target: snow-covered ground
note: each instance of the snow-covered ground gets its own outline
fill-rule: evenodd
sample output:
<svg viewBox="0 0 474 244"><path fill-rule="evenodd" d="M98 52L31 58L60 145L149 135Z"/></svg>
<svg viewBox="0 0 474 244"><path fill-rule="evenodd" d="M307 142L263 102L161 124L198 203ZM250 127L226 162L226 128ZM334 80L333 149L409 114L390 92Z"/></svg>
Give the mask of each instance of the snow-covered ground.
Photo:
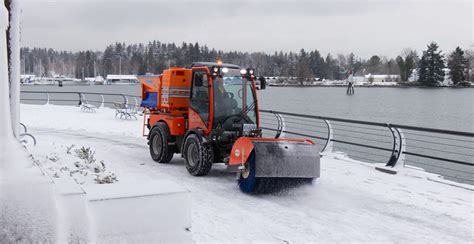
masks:
<svg viewBox="0 0 474 244"><path fill-rule="evenodd" d="M406 168L394 176L377 171L370 165L342 159L336 153L321 158L321 177L315 184L271 195L247 195L240 192L236 184L234 173L229 173L223 165L215 164L210 174L204 177L194 177L188 174L179 155L175 156L170 164L157 164L149 156L146 139L142 137L142 116L135 120L121 120L114 117L115 111L107 108L98 109L96 113L84 113L77 107L46 105L23 105L21 107L21 119L38 141L37 147L29 147L36 161L48 163L43 165L47 172L51 164L46 158L54 154L61 161L68 161L72 155L67 154L67 148L74 144L74 148L88 147L95 151L95 158L104 162L106 170L112 172L120 183L130 183L145 182L151 179L167 179L175 182L192 192L192 226L191 231L194 241L199 243L246 242L297 243L332 242L377 242L474 243L474 192L471 187L461 188L429 180L434 175ZM94 181L84 180L84 184L94 184Z"/></svg>

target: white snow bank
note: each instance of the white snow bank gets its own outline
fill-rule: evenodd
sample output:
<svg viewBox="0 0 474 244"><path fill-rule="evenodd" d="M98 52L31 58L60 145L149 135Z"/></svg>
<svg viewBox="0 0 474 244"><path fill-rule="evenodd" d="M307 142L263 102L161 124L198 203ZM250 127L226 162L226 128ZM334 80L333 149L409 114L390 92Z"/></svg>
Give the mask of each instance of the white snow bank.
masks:
<svg viewBox="0 0 474 244"><path fill-rule="evenodd" d="M125 121L115 118L115 111L111 109L101 109L95 114L81 112L80 107L66 107L50 105L42 106L34 106L22 105L22 115L27 117L23 122L34 135L35 128L54 128L63 130L60 136L64 140L55 140L45 141L43 137L38 137L38 146L29 148L38 164L51 178L55 182L61 225L57 231L58 238L60 242L74 241L108 243L122 242L139 243L147 243L157 240L170 243L189 243L191 239L189 229L191 225L191 204L190 193L175 183L165 180L157 180L135 174L131 177L124 177L123 181L118 175L122 175L122 170L113 166L122 161L121 157L111 158L109 154L116 155L114 144L119 143L114 138L121 134L128 135L135 133L128 130L123 130L130 121ZM98 149L95 148L94 139L78 141L73 139L75 132L85 137L104 132L110 136ZM82 129L78 131L73 129L76 122L82 125ZM102 121L100 127L96 117L100 117ZM25 107L33 108L28 111Z"/></svg>
<svg viewBox="0 0 474 244"><path fill-rule="evenodd" d="M242 194L237 187L234 174L228 173L223 165L215 164L210 174L204 177L193 177L186 172L183 160L177 154L170 164L157 164L150 158L146 141L142 136L142 119L126 121L114 118L115 110L104 108L93 114L80 112L79 107L22 105L22 120L38 140L38 146L31 149L35 157L43 157L56 146L83 145L94 148L97 157L107 162L107 169L115 173L121 181L112 185L128 183L145 183L152 179L166 179L177 183L190 191L193 203L191 232L194 241L199 243L246 242L287 242L304 243L327 242L395 242L430 243L434 242L473 243L473 191L428 180L434 175L407 168L401 170L394 176L374 170L372 165L362 164L333 155L321 158L321 178L312 186L301 187L277 194L257 196ZM142 206L129 204L131 211Z"/></svg>
<svg viewBox="0 0 474 244"><path fill-rule="evenodd" d="M40 169L32 164L32 159L27 157L27 152L22 148L18 142L11 138L0 138L0 242L51 242L55 240L56 218L56 207L54 199L54 186L49 178L40 171Z"/></svg>
<svg viewBox="0 0 474 244"><path fill-rule="evenodd" d="M191 199L190 194L177 184L166 180L157 180L139 184L125 184L121 183L102 185L90 185L84 186L88 203L89 214L92 216L97 243L107 242L114 243L124 241L131 243L148 243L157 241L161 243L191 243L191 238L189 230L191 226Z"/></svg>

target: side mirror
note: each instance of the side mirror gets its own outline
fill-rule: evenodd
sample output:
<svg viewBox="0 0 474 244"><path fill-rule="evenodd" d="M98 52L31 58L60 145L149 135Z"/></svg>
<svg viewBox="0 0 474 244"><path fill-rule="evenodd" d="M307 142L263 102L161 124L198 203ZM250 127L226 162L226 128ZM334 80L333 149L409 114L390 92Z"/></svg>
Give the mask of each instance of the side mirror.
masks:
<svg viewBox="0 0 474 244"><path fill-rule="evenodd" d="M263 79L260 81L260 88L263 89L261 90L266 89L266 81L267 80Z"/></svg>
<svg viewBox="0 0 474 244"><path fill-rule="evenodd" d="M260 90L264 90L266 87L266 80L263 76L258 79L260 82Z"/></svg>

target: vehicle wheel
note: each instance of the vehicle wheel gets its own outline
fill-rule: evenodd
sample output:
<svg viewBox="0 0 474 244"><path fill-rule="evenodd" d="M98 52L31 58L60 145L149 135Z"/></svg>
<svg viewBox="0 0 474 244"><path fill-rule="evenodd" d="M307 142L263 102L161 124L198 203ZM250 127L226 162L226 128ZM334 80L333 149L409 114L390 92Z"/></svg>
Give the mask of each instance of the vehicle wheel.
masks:
<svg viewBox="0 0 474 244"><path fill-rule="evenodd" d="M148 142L149 146L150 154L153 160L159 163L169 163L173 157L174 152L168 144L171 138L168 127L165 123L161 122L154 126L150 133L149 140Z"/></svg>
<svg viewBox="0 0 474 244"><path fill-rule="evenodd" d="M194 176L200 176L208 174L211 169L213 162L214 156L213 158L213 153L212 146L208 145L204 145L195 134L190 134L186 139L184 146L184 151L185 165L189 173Z"/></svg>

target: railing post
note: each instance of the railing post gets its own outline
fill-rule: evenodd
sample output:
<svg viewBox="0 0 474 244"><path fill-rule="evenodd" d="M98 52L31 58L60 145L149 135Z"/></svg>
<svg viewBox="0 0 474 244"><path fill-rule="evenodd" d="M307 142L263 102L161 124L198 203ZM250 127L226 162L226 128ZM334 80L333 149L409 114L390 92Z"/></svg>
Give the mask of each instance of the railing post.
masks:
<svg viewBox="0 0 474 244"><path fill-rule="evenodd" d="M104 106L104 98L103 94L99 95L101 96L101 104L99 108L103 108Z"/></svg>
<svg viewBox="0 0 474 244"><path fill-rule="evenodd" d="M127 107L129 102L127 96L123 94L120 95L123 97L124 101L125 107Z"/></svg>
<svg viewBox="0 0 474 244"><path fill-rule="evenodd" d="M325 124L326 123L328 130L327 139L326 143L324 147L321 151L321 153L327 153L325 152L331 153L333 149L333 131L331 123L330 124L329 120L324 120Z"/></svg>
<svg viewBox="0 0 474 244"><path fill-rule="evenodd" d="M81 106L82 104L82 93L78 92L79 99L78 106Z"/></svg>
<svg viewBox="0 0 474 244"><path fill-rule="evenodd" d="M281 137L285 137L285 133L286 127L284 119L279 113L273 112L272 112L276 117L278 124L277 130L277 134L275 135L275 139L277 139Z"/></svg>
<svg viewBox="0 0 474 244"><path fill-rule="evenodd" d="M406 144L404 135L401 130L401 129L388 125L387 127L389 128L392 134L393 140L393 144L392 153L389 160L386 165L387 166L394 167L401 164L403 167L405 163L405 156L404 152L406 149Z"/></svg>
<svg viewBox="0 0 474 244"><path fill-rule="evenodd" d="M50 101L50 97L49 93L46 93L47 97L46 105L49 105Z"/></svg>
<svg viewBox="0 0 474 244"><path fill-rule="evenodd" d="M398 164L398 166L402 165L404 168L405 164L405 158L406 156L404 152L406 151L406 142L405 137L401 129L397 128L394 129L397 131L399 142L399 152L398 159L396 163L396 167Z"/></svg>
<svg viewBox="0 0 474 244"><path fill-rule="evenodd" d="M137 101L136 97L132 97L134 98L135 106L136 107L138 107L138 99Z"/></svg>
<svg viewBox="0 0 474 244"><path fill-rule="evenodd" d="M387 127L390 131L392 135L393 140L392 145L392 150L391 155L388 161L385 166L389 167L394 167L397 161L398 157L397 150L396 151L397 143L397 137L395 133L395 129L393 128L389 125L387 125Z"/></svg>

